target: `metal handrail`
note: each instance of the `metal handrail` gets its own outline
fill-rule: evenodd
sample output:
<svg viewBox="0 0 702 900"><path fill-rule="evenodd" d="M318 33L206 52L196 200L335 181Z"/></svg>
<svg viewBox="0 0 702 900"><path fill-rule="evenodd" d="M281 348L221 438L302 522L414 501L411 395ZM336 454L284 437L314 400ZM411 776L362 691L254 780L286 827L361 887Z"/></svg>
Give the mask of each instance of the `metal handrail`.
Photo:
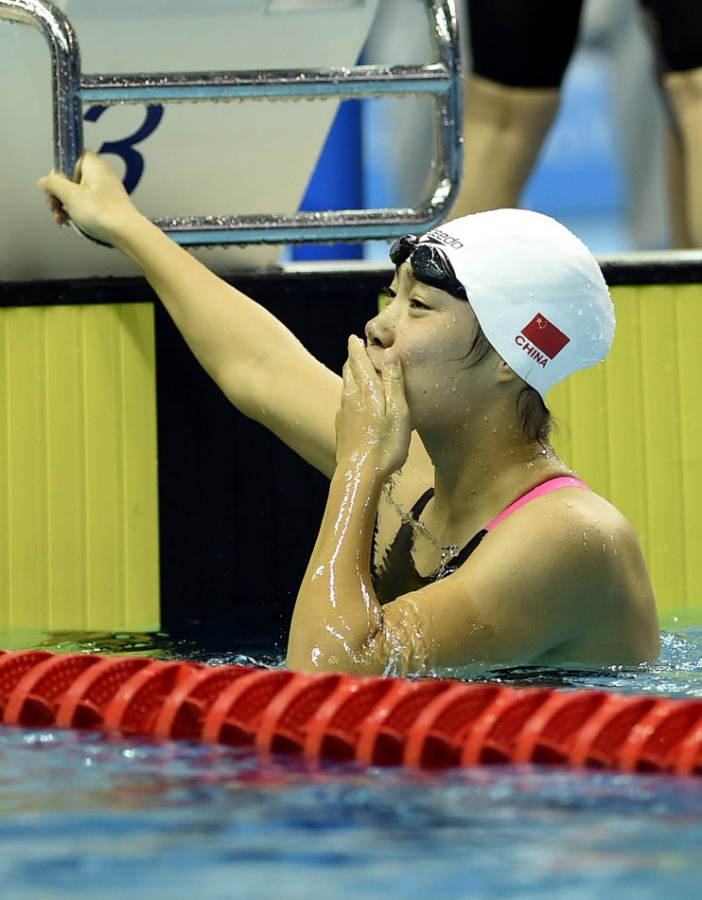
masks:
<svg viewBox="0 0 702 900"><path fill-rule="evenodd" d="M456 193L461 169L461 106L459 41L455 0L424 0L437 61L423 66L360 66L320 70L175 73L82 75L78 40L69 19L54 4L40 0L0 0L0 19L32 25L43 33L50 47L52 62L54 169L72 177L83 148L82 104L155 103L256 98L279 98L335 96L341 98L384 95L433 94L436 110L434 184L433 193L417 207L299 212L292 215L180 216L153 219L156 224L182 245L221 245L241 243L289 243L386 238L431 227L443 219Z"/></svg>

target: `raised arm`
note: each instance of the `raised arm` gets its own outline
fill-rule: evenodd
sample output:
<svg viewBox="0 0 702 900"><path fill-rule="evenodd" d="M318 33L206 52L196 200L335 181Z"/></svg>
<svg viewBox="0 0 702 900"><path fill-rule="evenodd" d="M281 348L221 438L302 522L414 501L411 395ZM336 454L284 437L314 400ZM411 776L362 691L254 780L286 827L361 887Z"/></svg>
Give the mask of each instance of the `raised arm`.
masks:
<svg viewBox="0 0 702 900"><path fill-rule="evenodd" d="M120 250L136 264L156 292L200 363L230 400L243 413L266 426L307 461L329 476L335 468L335 439L334 426L342 380L315 359L283 324L257 303L219 278L137 211L113 170L98 156L87 150L81 159L79 180L76 184L55 172L39 180L39 186L49 197L56 221L63 224L70 220L89 235Z"/></svg>

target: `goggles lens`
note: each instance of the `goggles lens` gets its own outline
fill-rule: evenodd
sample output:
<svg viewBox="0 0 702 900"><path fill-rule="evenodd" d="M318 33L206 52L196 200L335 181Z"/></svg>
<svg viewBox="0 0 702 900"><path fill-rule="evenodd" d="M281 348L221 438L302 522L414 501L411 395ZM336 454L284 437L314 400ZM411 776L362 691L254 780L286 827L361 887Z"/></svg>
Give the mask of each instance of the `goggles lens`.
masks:
<svg viewBox="0 0 702 900"><path fill-rule="evenodd" d="M420 243L417 236L408 234L401 237L391 246L389 253L392 264L398 267L408 260L415 276L419 281L442 290L459 299L468 300L467 294L463 286L456 277L455 272L449 260L440 247L430 243Z"/></svg>

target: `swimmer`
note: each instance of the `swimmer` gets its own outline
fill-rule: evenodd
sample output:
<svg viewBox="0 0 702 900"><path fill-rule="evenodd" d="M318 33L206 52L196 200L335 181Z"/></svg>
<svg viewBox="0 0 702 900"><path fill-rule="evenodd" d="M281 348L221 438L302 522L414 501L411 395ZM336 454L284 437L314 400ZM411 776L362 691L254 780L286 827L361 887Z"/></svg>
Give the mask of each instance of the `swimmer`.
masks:
<svg viewBox="0 0 702 900"><path fill-rule="evenodd" d="M499 210L454 220L420 237L404 236L390 250L395 270L381 310L366 326L364 338L351 336L342 378L321 365L274 316L203 266L138 212L109 165L89 151L82 157L78 184L54 172L39 181L59 224L71 221L96 239L118 248L144 273L204 368L238 409L266 426L331 480L319 534L295 604L286 663L297 670L408 674L465 666L637 664L659 655L659 633L652 589L636 534L621 513L582 483L558 458L549 441L549 413L543 399L551 386L578 369L598 363L608 351L615 327L611 299L597 263L581 242L551 218L523 210Z"/></svg>

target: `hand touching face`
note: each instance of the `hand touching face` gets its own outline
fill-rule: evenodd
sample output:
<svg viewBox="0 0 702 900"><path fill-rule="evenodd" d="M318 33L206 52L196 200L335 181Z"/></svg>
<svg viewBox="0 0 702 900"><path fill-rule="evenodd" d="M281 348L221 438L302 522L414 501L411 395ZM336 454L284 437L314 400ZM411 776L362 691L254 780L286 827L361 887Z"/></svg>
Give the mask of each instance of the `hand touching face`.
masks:
<svg viewBox="0 0 702 900"><path fill-rule="evenodd" d="M381 372L385 357L390 353L398 360L402 368L404 388L411 416L411 427L421 432L427 428L463 426L471 408L477 408L489 390L489 373L469 358L477 328L477 321L469 303L416 280L408 265L400 266L392 285L386 290L386 305L366 326L368 354L376 371ZM497 360L495 352L490 355Z"/></svg>
<svg viewBox="0 0 702 900"><path fill-rule="evenodd" d="M353 462L369 460L384 477L399 469L407 457L411 432L401 364L391 350L386 351L380 372L376 371L363 343L358 337L352 336L348 343L349 355L343 371L342 401L337 421L337 459L340 463L346 460Z"/></svg>

